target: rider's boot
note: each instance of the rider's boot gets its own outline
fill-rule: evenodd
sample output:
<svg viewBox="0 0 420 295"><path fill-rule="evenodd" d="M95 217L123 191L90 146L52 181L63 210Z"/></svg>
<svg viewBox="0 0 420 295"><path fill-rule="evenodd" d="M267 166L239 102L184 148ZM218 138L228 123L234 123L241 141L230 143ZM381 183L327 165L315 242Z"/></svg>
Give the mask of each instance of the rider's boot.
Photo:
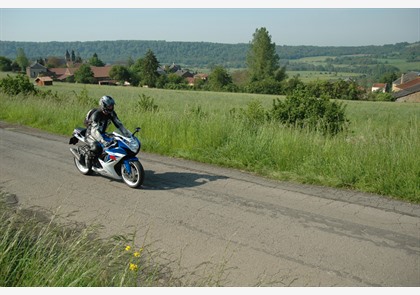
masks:
<svg viewBox="0 0 420 295"><path fill-rule="evenodd" d="M95 158L95 156L93 152L89 150L87 152L86 150L85 158L86 164L86 168L91 169L93 165Z"/></svg>

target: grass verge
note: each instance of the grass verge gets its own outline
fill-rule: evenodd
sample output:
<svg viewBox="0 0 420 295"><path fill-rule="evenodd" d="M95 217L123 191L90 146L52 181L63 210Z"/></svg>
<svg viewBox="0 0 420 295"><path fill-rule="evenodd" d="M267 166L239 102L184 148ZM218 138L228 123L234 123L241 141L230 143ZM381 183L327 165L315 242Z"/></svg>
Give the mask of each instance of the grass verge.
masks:
<svg viewBox="0 0 420 295"><path fill-rule="evenodd" d="M194 274L178 272L176 277L172 271L177 262L169 261L166 265L157 262L158 252L151 250L151 245L136 246L135 236L113 236L105 239L99 237L100 226L70 223L54 213L37 210L20 209L17 205L17 200L16 196L0 191L0 259L0 287L160 287L219 286L223 277L223 270L218 269L205 277L198 277Z"/></svg>

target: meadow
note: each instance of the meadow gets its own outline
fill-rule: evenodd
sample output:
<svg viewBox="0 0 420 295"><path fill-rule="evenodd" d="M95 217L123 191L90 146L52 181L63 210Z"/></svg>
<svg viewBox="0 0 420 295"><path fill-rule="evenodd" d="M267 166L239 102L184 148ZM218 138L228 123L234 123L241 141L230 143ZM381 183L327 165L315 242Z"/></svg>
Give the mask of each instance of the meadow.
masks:
<svg viewBox="0 0 420 295"><path fill-rule="evenodd" d="M31 126L59 134L70 136L74 127L81 126L85 115L90 108L96 106L101 95L111 95L116 101L116 111L127 128L131 130L138 126L142 128L140 135L143 151L239 169L278 180L348 189L377 194L409 202L420 203L420 104L408 103L352 101L342 101L346 107L346 114L350 122L349 131L335 136L327 136L314 132L285 127L275 122L256 123L246 118L239 118L232 115L242 109L246 112L255 112L251 105L267 110L272 107L273 99L285 97L267 95L153 89L145 88L71 84L54 82L53 86L41 88L56 94L38 97L20 95L12 97L2 94L0 98L2 106L0 120Z"/></svg>

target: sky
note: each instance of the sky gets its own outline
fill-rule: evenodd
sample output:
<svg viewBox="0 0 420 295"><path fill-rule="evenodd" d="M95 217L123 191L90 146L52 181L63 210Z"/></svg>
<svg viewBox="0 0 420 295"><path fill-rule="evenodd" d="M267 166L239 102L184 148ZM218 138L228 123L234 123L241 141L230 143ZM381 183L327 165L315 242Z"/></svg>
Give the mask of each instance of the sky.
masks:
<svg viewBox="0 0 420 295"><path fill-rule="evenodd" d="M134 40L153 40L224 43L234 44L250 42L256 29L266 27L272 40L276 45L351 46L382 45L403 42L411 43L420 41L420 1L398 1L398 6L384 6L381 2L352 0L351 5L341 1L314 1L294 0L292 5L280 5L275 0L242 1L241 6L235 6L226 1L212 1L206 6L197 6L198 1L164 1L156 0L152 1L104 0L67 1L65 6L58 5L56 1L43 0L35 1L15 0L0 4L0 41L33 41L38 42L61 41Z"/></svg>

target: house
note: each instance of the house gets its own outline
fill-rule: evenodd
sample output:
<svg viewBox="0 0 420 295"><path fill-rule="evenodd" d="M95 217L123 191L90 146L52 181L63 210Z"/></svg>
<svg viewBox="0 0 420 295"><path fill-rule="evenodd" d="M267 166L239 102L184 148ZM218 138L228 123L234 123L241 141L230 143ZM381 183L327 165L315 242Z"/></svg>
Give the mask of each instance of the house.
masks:
<svg viewBox="0 0 420 295"><path fill-rule="evenodd" d="M45 77L38 77L35 79L35 83L39 86L46 86L53 85L53 80L52 78L48 76L43 76Z"/></svg>
<svg viewBox="0 0 420 295"><path fill-rule="evenodd" d="M194 76L195 79L200 79L206 81L207 81L208 77L208 74L200 73L196 74Z"/></svg>
<svg viewBox="0 0 420 295"><path fill-rule="evenodd" d="M101 82L101 84L104 84L105 81L110 81L109 73L112 67L113 66L107 66L101 67L91 66L91 69L94 75L95 84Z"/></svg>
<svg viewBox="0 0 420 295"><path fill-rule="evenodd" d="M158 67L157 70L157 72L160 76L165 75L166 75L166 72L164 68L160 67Z"/></svg>
<svg viewBox="0 0 420 295"><path fill-rule="evenodd" d="M187 82L188 85L190 86L194 86L195 84L195 78L191 77L186 77L188 78L185 78Z"/></svg>
<svg viewBox="0 0 420 295"><path fill-rule="evenodd" d="M392 94L395 101L400 102L420 102L420 77L417 78L412 80L408 82L401 84L398 85L395 92Z"/></svg>
<svg viewBox="0 0 420 295"><path fill-rule="evenodd" d="M27 76L31 78L35 78L39 76L41 74L46 74L48 71L48 69L44 66L37 62L34 62L33 64L26 68L26 72Z"/></svg>
<svg viewBox="0 0 420 295"><path fill-rule="evenodd" d="M405 74L402 74L400 78L392 82L392 90L393 92L400 91L396 88L398 88L398 85L406 83L411 81L415 79L420 77L420 73L418 72L416 72L412 71L414 72L409 72Z"/></svg>
<svg viewBox="0 0 420 295"><path fill-rule="evenodd" d="M200 74L196 74L192 77L186 77L187 84L190 86L195 86L197 82L198 81L202 80L203 81L207 81L208 77L208 74L204 74L198 73Z"/></svg>
<svg viewBox="0 0 420 295"><path fill-rule="evenodd" d="M47 75L54 79L58 79L56 78L63 76L66 72L67 68L48 68L48 72Z"/></svg>
<svg viewBox="0 0 420 295"><path fill-rule="evenodd" d="M180 70L182 70L182 67L180 65L176 65L174 62L170 67L169 65L169 71L170 73L174 73Z"/></svg>
<svg viewBox="0 0 420 295"><path fill-rule="evenodd" d="M184 70L180 69L179 71L178 69L175 73L175 75L177 75L184 78L191 77L195 76L190 72L188 70Z"/></svg>
<svg viewBox="0 0 420 295"><path fill-rule="evenodd" d="M385 93L386 92L386 88L387 84L385 83L377 83L373 84L373 85L371 89L371 92L381 92Z"/></svg>
<svg viewBox="0 0 420 295"><path fill-rule="evenodd" d="M102 85L106 85L115 84L115 81L111 81L110 76L109 78L109 73L112 67L113 66L108 66L100 67L92 66L90 67L93 73L95 83L97 83L101 82L100 84ZM79 67L76 67L72 68L53 68L49 69L49 72L53 74L49 76L51 76L60 81L64 81L69 78L73 77L75 72L79 69Z"/></svg>
<svg viewBox="0 0 420 295"><path fill-rule="evenodd" d="M65 81L66 79L71 78L75 75L73 74L79 69L77 68L66 68L64 72L65 73L57 77L57 80L61 81Z"/></svg>

